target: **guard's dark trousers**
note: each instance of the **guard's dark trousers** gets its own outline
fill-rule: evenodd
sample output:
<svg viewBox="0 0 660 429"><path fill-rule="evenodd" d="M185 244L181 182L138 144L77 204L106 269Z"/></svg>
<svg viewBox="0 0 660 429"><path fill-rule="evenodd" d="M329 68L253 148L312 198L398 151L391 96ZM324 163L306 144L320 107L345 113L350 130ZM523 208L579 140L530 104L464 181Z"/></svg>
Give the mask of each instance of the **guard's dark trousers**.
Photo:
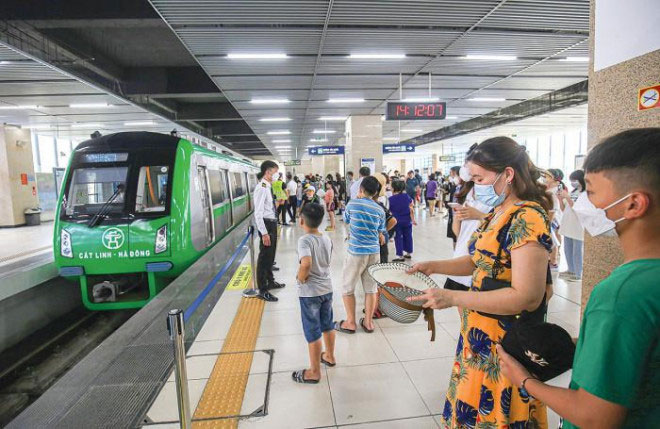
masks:
<svg viewBox="0 0 660 429"><path fill-rule="evenodd" d="M268 286L274 284L274 277L272 269L275 259L277 240L277 220L273 219L264 219L265 225L270 236L271 244L269 247L264 246L261 233L259 233L260 242L259 249L259 254L257 262L257 285L261 293L268 291Z"/></svg>

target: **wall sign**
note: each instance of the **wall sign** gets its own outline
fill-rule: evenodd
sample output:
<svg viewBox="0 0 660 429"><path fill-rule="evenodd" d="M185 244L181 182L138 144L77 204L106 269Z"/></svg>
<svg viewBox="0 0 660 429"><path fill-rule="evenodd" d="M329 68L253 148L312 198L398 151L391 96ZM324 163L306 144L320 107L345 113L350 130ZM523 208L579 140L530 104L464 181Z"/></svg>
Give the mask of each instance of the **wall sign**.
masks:
<svg viewBox="0 0 660 429"><path fill-rule="evenodd" d="M440 155L438 160L441 162L454 162L456 159L455 155L442 155L441 157Z"/></svg>
<svg viewBox="0 0 660 429"><path fill-rule="evenodd" d="M20 175L21 185L27 185L28 183L28 175L25 173L21 173Z"/></svg>
<svg viewBox="0 0 660 429"><path fill-rule="evenodd" d="M301 164L301 160L288 160L290 161L285 161L284 164L286 166L300 166Z"/></svg>
<svg viewBox="0 0 660 429"><path fill-rule="evenodd" d="M311 155L341 155L345 153L345 146L317 146L315 147L308 147L308 153Z"/></svg>
<svg viewBox="0 0 660 429"><path fill-rule="evenodd" d="M639 89L638 96L638 110L646 110L654 108L660 108L660 84L648 87Z"/></svg>
<svg viewBox="0 0 660 429"><path fill-rule="evenodd" d="M445 119L446 115L446 102L388 102L386 112L386 120L438 120Z"/></svg>
<svg viewBox="0 0 660 429"><path fill-rule="evenodd" d="M415 146L411 144L382 144L382 150L384 154L391 153L415 152Z"/></svg>
<svg viewBox="0 0 660 429"><path fill-rule="evenodd" d="M360 162L360 166L363 167L368 167L370 170L371 174L374 174L376 171L376 163L375 158L361 158Z"/></svg>

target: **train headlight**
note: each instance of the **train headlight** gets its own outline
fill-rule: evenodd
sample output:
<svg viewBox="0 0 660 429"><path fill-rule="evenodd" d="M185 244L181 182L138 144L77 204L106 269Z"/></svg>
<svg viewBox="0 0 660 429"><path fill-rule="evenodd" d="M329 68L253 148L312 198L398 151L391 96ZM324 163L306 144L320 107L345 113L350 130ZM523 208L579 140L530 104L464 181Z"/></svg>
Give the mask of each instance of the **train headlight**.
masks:
<svg viewBox="0 0 660 429"><path fill-rule="evenodd" d="M167 249L167 225L165 225L160 228L157 231L155 243L155 254L159 254L165 252Z"/></svg>
<svg viewBox="0 0 660 429"><path fill-rule="evenodd" d="M61 231L60 244L60 250L61 256L68 258L73 258L73 254L71 240L71 236L66 230L62 229Z"/></svg>

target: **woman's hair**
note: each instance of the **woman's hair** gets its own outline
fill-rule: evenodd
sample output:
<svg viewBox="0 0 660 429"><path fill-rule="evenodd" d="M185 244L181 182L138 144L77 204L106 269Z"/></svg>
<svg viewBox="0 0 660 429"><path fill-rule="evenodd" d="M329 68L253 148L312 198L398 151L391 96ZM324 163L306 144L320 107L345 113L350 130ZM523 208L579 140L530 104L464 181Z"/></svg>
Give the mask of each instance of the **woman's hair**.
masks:
<svg viewBox="0 0 660 429"><path fill-rule="evenodd" d="M571 173L569 177L569 180L573 180L578 181L581 187L581 191L587 190L586 189L585 175L584 171L579 169Z"/></svg>
<svg viewBox="0 0 660 429"><path fill-rule="evenodd" d="M385 179L385 184L389 184L390 183L390 179L389 177L386 173L382 172L380 173Z"/></svg>
<svg viewBox="0 0 660 429"><path fill-rule="evenodd" d="M524 146L517 144L512 138L501 136L488 139L480 144L468 154L466 162L471 162L487 170L499 173L503 172L507 167L511 167L515 173L511 186L516 196L521 199L536 202L542 206L544 210L549 211L553 209L552 196L546 192L546 186L539 182L540 171L530 159Z"/></svg>
<svg viewBox="0 0 660 429"><path fill-rule="evenodd" d="M393 192L398 193L403 192L405 188L405 182L404 182L401 180L395 180L392 182L392 186Z"/></svg>
<svg viewBox="0 0 660 429"><path fill-rule="evenodd" d="M434 181L435 179L435 174L431 173L428 177L429 182L430 181Z"/></svg>
<svg viewBox="0 0 660 429"><path fill-rule="evenodd" d="M467 182L463 182L463 184L460 191L456 194L455 195L455 199L456 197L458 203L462 204L466 201L466 196L471 192L474 186L474 182L473 181L469 181Z"/></svg>
<svg viewBox="0 0 660 429"><path fill-rule="evenodd" d="M260 167L260 173L257 174L257 178L260 180L263 178L267 170L273 168L278 168L278 164L271 160L267 160L263 162L262 163Z"/></svg>

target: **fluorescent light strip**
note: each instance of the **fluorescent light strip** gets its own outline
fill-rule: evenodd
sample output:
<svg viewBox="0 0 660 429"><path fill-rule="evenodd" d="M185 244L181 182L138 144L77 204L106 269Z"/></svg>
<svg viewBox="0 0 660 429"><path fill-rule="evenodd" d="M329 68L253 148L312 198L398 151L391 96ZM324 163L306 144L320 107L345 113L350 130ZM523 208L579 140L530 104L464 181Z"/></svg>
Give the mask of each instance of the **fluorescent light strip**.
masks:
<svg viewBox="0 0 660 429"><path fill-rule="evenodd" d="M455 116L446 116L445 119L459 119Z"/></svg>
<svg viewBox="0 0 660 429"><path fill-rule="evenodd" d="M76 123L71 125L71 128L99 128L103 126L99 123Z"/></svg>
<svg viewBox="0 0 660 429"><path fill-rule="evenodd" d="M288 55L284 53L231 53L227 54L227 59L284 59L288 58Z"/></svg>
<svg viewBox="0 0 660 429"><path fill-rule="evenodd" d="M566 57L562 59L559 61L574 62L589 62L590 58L588 57Z"/></svg>
<svg viewBox="0 0 660 429"><path fill-rule="evenodd" d="M29 125L25 128L36 130L43 130L52 129L55 127L51 125Z"/></svg>
<svg viewBox="0 0 660 429"><path fill-rule="evenodd" d="M506 99L504 98L499 98L481 97L476 97L467 99L469 101L506 101Z"/></svg>
<svg viewBox="0 0 660 429"><path fill-rule="evenodd" d="M422 98L424 97L412 97L410 98L405 98L401 101L408 102L436 102L440 100L438 97Z"/></svg>
<svg viewBox="0 0 660 429"><path fill-rule="evenodd" d="M271 141L274 143L289 143L292 141L289 139L275 139Z"/></svg>
<svg viewBox="0 0 660 429"><path fill-rule="evenodd" d="M289 146L275 146L276 149L282 149L291 150L291 147Z"/></svg>
<svg viewBox="0 0 660 429"><path fill-rule="evenodd" d="M518 60L516 56L494 55L467 55L463 58L467 59L476 60L494 60L509 61L513 61Z"/></svg>
<svg viewBox="0 0 660 429"><path fill-rule="evenodd" d="M5 110L27 109L36 109L41 106L33 105L18 105L14 106L6 105L2 105L1 107L0 105L0 109Z"/></svg>
<svg viewBox="0 0 660 429"><path fill-rule="evenodd" d="M414 133L421 132L424 130L418 129L401 129L402 132Z"/></svg>
<svg viewBox="0 0 660 429"><path fill-rule="evenodd" d="M332 134L336 132L336 130L328 130L320 129L316 129L311 132L314 134Z"/></svg>
<svg viewBox="0 0 660 429"><path fill-rule="evenodd" d="M262 118L258 120L261 122L284 122L291 121L291 118L285 117L275 117L271 118Z"/></svg>
<svg viewBox="0 0 660 429"><path fill-rule="evenodd" d="M75 103L68 106L71 108L107 108L112 107L114 106L107 103Z"/></svg>
<svg viewBox="0 0 660 429"><path fill-rule="evenodd" d="M260 98L256 99L251 99L250 103L255 104L286 104L290 102L290 100L286 98Z"/></svg>
<svg viewBox="0 0 660 429"><path fill-rule="evenodd" d="M322 139L310 139L309 142L314 143L322 142L326 142L329 140L326 138Z"/></svg>
<svg viewBox="0 0 660 429"><path fill-rule="evenodd" d="M383 140L386 141L399 141L399 138L395 137L384 137Z"/></svg>
<svg viewBox="0 0 660 429"><path fill-rule="evenodd" d="M154 125L156 124L152 121L130 121L128 122L124 122L124 126L147 126Z"/></svg>
<svg viewBox="0 0 660 429"><path fill-rule="evenodd" d="M346 117L336 116L323 116L318 118L318 119L324 121L343 121L347 119Z"/></svg>
<svg viewBox="0 0 660 429"><path fill-rule="evenodd" d="M365 101L363 98L335 98L333 99L328 99L327 102L332 103L361 103Z"/></svg>
<svg viewBox="0 0 660 429"><path fill-rule="evenodd" d="M347 58L354 59L402 59L406 58L406 54L381 54L377 53L369 54L364 54L356 53L354 54L350 54Z"/></svg>
<svg viewBox="0 0 660 429"><path fill-rule="evenodd" d="M276 130L274 131L269 131L268 130L267 135L288 135L292 133L288 130Z"/></svg>

